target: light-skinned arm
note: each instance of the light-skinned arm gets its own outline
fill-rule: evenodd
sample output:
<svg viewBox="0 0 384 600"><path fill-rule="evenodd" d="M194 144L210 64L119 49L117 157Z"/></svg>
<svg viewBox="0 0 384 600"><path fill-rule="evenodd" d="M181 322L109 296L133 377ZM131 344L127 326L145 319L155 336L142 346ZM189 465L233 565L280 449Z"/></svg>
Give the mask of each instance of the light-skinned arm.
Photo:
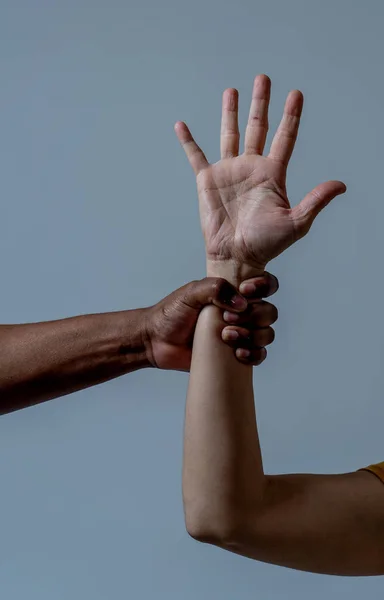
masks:
<svg viewBox="0 0 384 600"><path fill-rule="evenodd" d="M257 428L252 383L252 367L240 364L220 339L221 314L217 307L206 307L201 314L196 328L186 411L183 480L183 492L186 527L190 535L196 539L257 560L296 569L325 574L357 576L384 574L384 484L371 473L364 471L335 475L302 474L264 475Z"/></svg>
<svg viewBox="0 0 384 600"><path fill-rule="evenodd" d="M264 475L257 429L251 367L236 361L233 355L220 339L220 309L207 306L199 316L195 334L186 411L183 477L183 495L187 531L195 538L261 561L312 572L342 575L384 575L384 485L371 472L359 471L336 475L294 474L288 475ZM333 197L345 191L345 185L337 181L321 184L291 209L285 187L286 168L296 140L303 99L300 92L291 92L287 99L283 117L267 157L262 156L268 127L268 107L271 83L265 75L255 79L251 108L245 139L245 153L239 156L239 136L237 122L237 91L228 89L224 94L221 139L222 160L210 166L184 123L176 124L177 134L197 175L201 219L206 242L208 273L228 278L246 297L246 288L240 285L244 278L261 274L268 262L308 232L317 214ZM260 363L265 357L266 350L260 348L257 354ZM265 328L265 346L272 340Z"/></svg>

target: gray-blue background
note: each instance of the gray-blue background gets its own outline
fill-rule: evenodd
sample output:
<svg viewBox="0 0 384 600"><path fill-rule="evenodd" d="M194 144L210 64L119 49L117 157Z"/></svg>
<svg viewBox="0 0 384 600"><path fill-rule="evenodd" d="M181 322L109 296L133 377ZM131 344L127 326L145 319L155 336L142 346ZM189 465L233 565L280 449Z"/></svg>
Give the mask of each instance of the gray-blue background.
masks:
<svg viewBox="0 0 384 600"><path fill-rule="evenodd" d="M383 268L382 264L384 95L382 62L384 13L381 1L211 1L151 0L143 3L119 0L2 0L0 5L1 323L27 322L149 305L189 280L204 276L204 252L199 226L194 177L172 130L175 120L186 120L211 161L218 160L221 93L226 86L240 89L242 129L245 125L254 75L265 71L272 79L271 133L278 124L286 95L293 87L303 90L306 100L299 141L289 170L288 191L293 204L323 179L343 179L350 189L321 214L308 237L268 266L282 284L275 301L281 313L267 363L254 372L260 431L266 472L344 472L384 458L383 429ZM383 579L348 579L307 574L257 563L190 540L184 530L180 485L183 416L187 374L145 371L0 419L0 594L5 600L164 599L296 599L377 598L382 589Z"/></svg>

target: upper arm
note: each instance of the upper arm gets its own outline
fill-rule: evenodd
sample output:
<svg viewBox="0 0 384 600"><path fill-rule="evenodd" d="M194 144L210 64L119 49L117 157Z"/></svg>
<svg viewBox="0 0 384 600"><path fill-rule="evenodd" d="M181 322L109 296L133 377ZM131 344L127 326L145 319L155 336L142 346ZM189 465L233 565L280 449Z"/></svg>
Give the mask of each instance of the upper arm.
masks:
<svg viewBox="0 0 384 600"><path fill-rule="evenodd" d="M339 575L375 575L384 574L384 483L367 470L339 475L309 475L305 474L268 476L263 503L255 513L247 516L231 550L262 561L307 571Z"/></svg>

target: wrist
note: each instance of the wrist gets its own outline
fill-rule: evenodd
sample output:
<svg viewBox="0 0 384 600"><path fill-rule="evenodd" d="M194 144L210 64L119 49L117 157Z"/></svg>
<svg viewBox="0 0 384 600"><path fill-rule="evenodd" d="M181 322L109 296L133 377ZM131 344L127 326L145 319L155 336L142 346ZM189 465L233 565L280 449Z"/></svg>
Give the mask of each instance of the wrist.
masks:
<svg viewBox="0 0 384 600"><path fill-rule="evenodd" d="M211 336L218 340L222 343L222 339L221 336L223 329L227 324L223 319L223 310L215 305L205 305L202 309L199 315L198 320L196 327L195 336L197 331L202 329Z"/></svg>
<svg viewBox="0 0 384 600"><path fill-rule="evenodd" d="M144 308L142 309L129 310L123 312L124 324L121 330L121 342L119 352L127 358L128 362L138 363L136 368L145 368L153 366L152 361L152 357L150 333L150 308Z"/></svg>
<svg viewBox="0 0 384 600"><path fill-rule="evenodd" d="M260 276L264 274L264 266L262 265L256 267L246 263L240 263L233 259L223 260L214 260L207 258L206 264L207 266L207 277L220 277L225 279L237 288L239 287L242 282L248 279Z"/></svg>

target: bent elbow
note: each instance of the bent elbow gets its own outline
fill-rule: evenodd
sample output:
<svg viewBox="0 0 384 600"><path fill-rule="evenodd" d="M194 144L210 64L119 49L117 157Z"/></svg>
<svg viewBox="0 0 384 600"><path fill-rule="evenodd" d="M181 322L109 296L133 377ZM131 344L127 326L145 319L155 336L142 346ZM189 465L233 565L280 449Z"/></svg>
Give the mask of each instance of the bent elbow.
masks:
<svg viewBox="0 0 384 600"><path fill-rule="evenodd" d="M193 518L189 517L190 518L186 517L185 524L188 535L196 541L202 543L206 543L210 544L217 545L219 538L219 533L217 529L213 528L211 524L207 523L205 519L201 518L196 514Z"/></svg>
<svg viewBox="0 0 384 600"><path fill-rule="evenodd" d="M226 517L215 514L197 511L190 512L186 511L185 518L185 524L188 535L200 543L206 543L230 550L238 546L242 536L240 527L234 518L226 516Z"/></svg>

